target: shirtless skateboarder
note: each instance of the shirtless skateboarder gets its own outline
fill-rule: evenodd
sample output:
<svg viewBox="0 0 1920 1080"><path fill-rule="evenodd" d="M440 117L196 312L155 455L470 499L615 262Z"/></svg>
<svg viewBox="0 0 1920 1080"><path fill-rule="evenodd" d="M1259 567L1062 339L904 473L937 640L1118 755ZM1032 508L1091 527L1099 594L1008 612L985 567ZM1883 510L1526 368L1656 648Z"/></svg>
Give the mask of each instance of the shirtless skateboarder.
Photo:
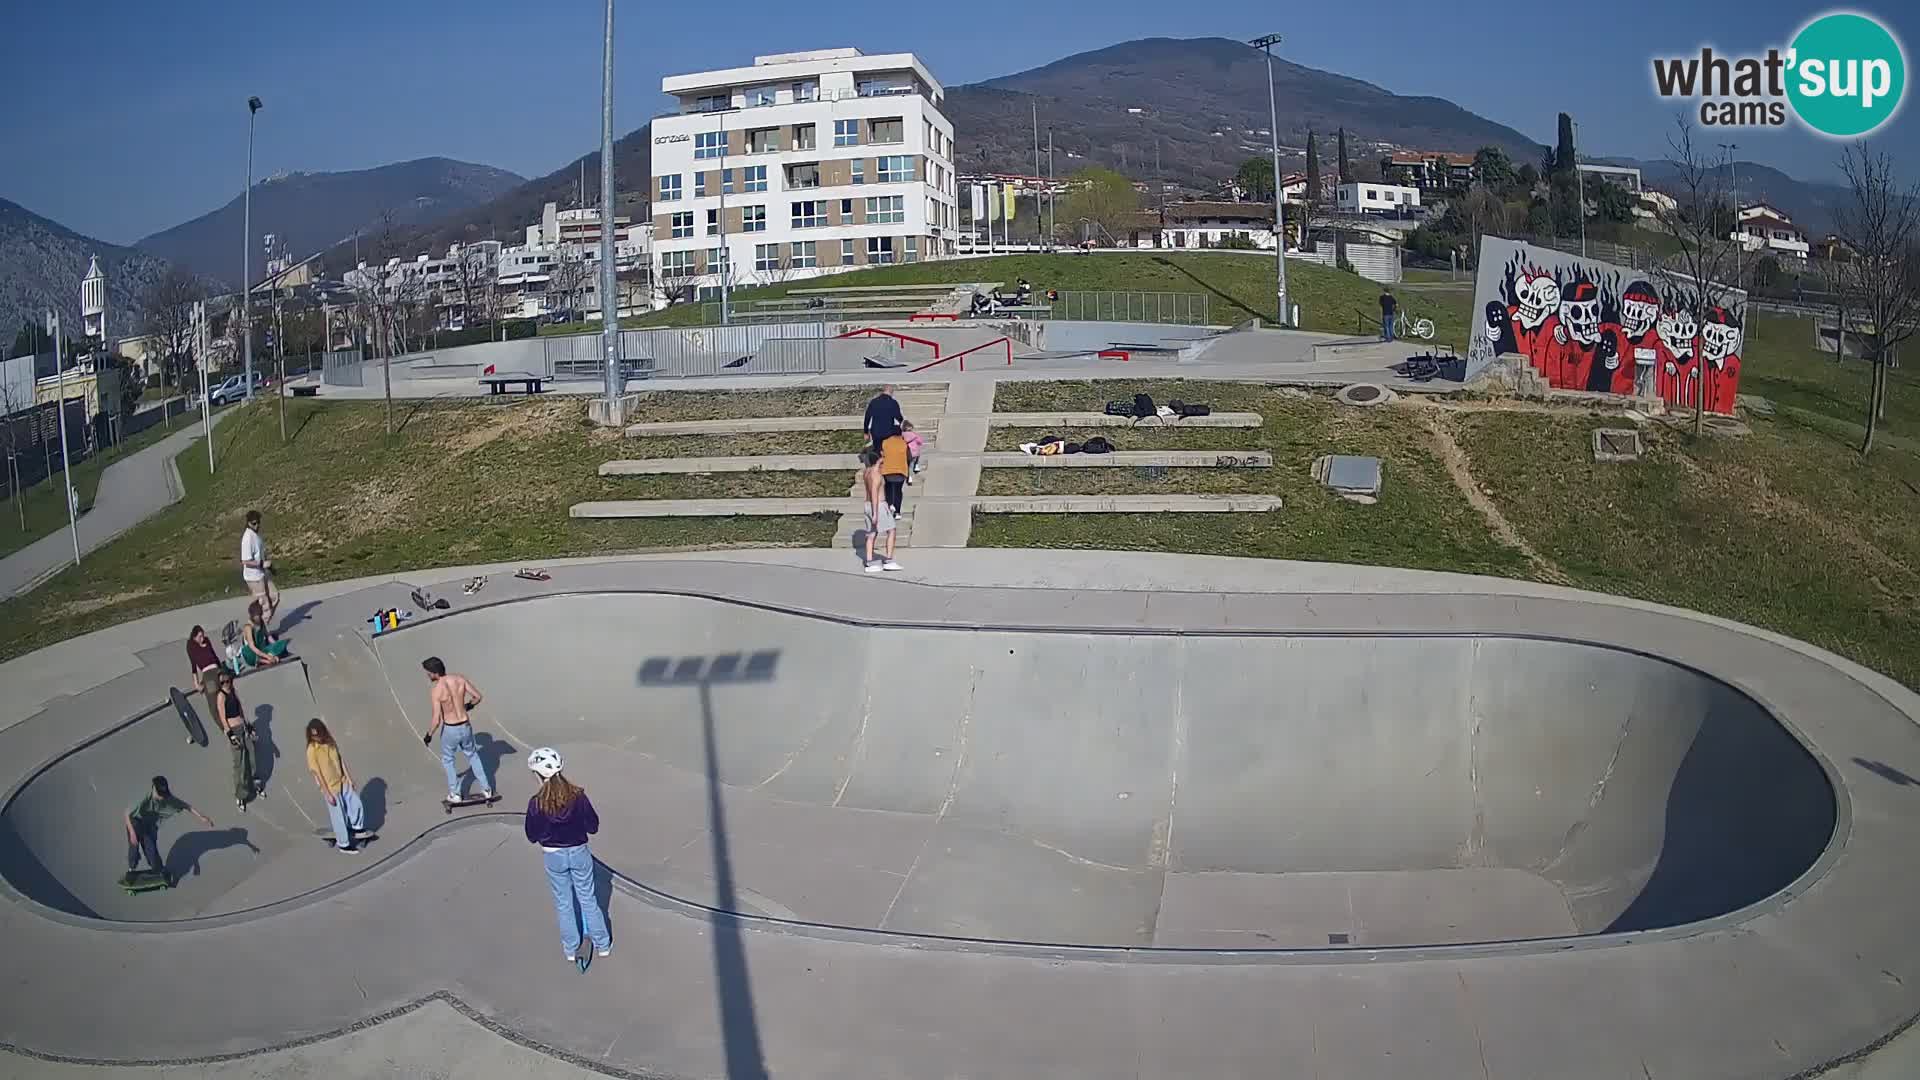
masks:
<svg viewBox="0 0 1920 1080"><path fill-rule="evenodd" d="M422 663L430 682L431 726L422 743L430 746L435 731L441 731L441 759L446 776L449 804L473 801L463 797L456 757L460 753L466 754L477 792L475 800L491 800L494 796L493 788L475 742L469 711L483 701L482 693L463 675L448 673L442 659L428 656Z"/></svg>

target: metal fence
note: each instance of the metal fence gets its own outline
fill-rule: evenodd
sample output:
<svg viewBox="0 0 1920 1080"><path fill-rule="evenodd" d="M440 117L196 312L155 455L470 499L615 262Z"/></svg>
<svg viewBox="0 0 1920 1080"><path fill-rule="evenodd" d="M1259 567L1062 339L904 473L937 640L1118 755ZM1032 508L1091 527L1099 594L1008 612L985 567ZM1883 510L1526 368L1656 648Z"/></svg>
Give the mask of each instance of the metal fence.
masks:
<svg viewBox="0 0 1920 1080"><path fill-rule="evenodd" d="M1203 293L1134 292L1099 292L1061 291L1055 300L1047 301L1051 309L1046 317L1058 320L1154 323L1189 325L1208 325L1210 295Z"/></svg>
<svg viewBox="0 0 1920 1080"><path fill-rule="evenodd" d="M322 359L322 381L325 385L349 387L359 387L364 385L364 361L362 349L356 348L329 350Z"/></svg>

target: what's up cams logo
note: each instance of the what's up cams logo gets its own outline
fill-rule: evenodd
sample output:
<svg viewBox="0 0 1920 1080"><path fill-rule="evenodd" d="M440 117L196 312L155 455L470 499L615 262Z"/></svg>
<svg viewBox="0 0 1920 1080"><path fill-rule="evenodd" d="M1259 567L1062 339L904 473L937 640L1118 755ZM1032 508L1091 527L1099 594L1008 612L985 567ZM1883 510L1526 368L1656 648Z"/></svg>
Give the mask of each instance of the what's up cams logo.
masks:
<svg viewBox="0 0 1920 1080"><path fill-rule="evenodd" d="M1800 29L1786 49L1770 48L1760 56L1723 56L1704 46L1697 55L1653 58L1652 68L1655 90L1662 98L1698 100L1698 122L1713 127L1783 127L1791 115L1813 131L1835 138L1861 137L1883 126L1898 112L1905 92L1905 56L1900 42L1885 25L1867 15L1839 11L1817 17Z"/></svg>

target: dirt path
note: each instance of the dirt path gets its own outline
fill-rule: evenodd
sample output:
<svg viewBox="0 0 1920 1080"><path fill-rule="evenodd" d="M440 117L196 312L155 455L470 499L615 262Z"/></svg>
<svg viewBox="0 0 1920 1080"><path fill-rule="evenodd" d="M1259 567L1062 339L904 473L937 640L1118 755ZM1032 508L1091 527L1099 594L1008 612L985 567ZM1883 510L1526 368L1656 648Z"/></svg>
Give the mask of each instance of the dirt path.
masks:
<svg viewBox="0 0 1920 1080"><path fill-rule="evenodd" d="M1568 575L1529 544L1475 480L1472 474L1470 457L1454 438L1452 413L1466 410L1430 407L1421 409L1423 423L1432 438L1434 446L1455 484L1473 507L1483 516L1501 542L1525 556L1533 566L1536 578L1545 582L1570 586L1575 584Z"/></svg>

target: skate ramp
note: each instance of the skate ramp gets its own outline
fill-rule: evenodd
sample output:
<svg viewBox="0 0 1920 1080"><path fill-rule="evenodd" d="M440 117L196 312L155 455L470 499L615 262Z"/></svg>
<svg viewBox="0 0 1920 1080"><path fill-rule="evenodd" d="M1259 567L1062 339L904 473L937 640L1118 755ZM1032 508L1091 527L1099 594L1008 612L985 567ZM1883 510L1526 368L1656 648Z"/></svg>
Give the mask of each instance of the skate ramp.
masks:
<svg viewBox="0 0 1920 1080"><path fill-rule="evenodd" d="M369 642L352 633L308 657L304 681L276 673L275 738L296 755L303 708L329 717L356 772L387 785L386 854L438 822L439 763L422 745L425 656L439 655L488 695L476 716L509 808L533 789L516 750L555 744L602 811L595 855L628 879L681 901L798 921L889 932L1073 945L1242 949L1418 946L1561 937L1672 926L1726 914L1770 896L1805 872L1833 837L1836 801L1820 764L1759 705L1706 675L1645 655L1569 642L1481 636L1235 636L883 628L714 600L653 594L587 594L530 599L441 616ZM193 783L224 794L226 753L188 748L169 714L115 732L31 779L4 814L20 853L5 863L16 887L54 907L111 918L176 918L268 903L347 875L335 854L291 839L306 823L261 815L258 855L201 860L231 877L157 896L170 912L111 887L120 846L85 857L63 853L59 830L95 786L118 791L161 762ZM302 775L283 788L324 826L323 808ZM305 772L296 756L275 769Z"/></svg>

